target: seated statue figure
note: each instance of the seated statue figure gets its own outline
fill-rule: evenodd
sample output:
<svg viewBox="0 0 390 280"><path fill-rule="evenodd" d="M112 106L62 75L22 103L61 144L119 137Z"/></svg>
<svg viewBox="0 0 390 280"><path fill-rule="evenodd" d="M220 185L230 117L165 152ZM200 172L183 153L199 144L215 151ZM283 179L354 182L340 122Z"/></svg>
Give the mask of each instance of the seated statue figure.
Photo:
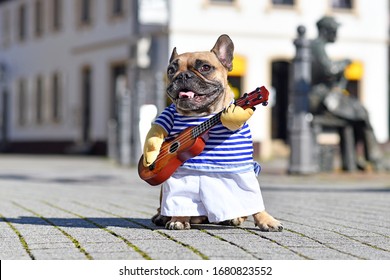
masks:
<svg viewBox="0 0 390 280"><path fill-rule="evenodd" d="M337 35L337 30L340 24L332 17L325 16L317 22L318 33L318 37L311 42L312 80L312 89L310 95L310 109L314 116L318 114L329 116L331 118L344 120L347 124L352 126L356 143L362 143L364 146L364 157L356 161L356 167L361 170L365 170L370 165L375 170L381 170L383 167L381 157L381 152L372 127L369 120L368 112L356 97L350 96L346 90L347 81L344 75L344 70L352 61L347 59L336 61L332 61L326 53L325 48L326 44L335 42Z"/></svg>

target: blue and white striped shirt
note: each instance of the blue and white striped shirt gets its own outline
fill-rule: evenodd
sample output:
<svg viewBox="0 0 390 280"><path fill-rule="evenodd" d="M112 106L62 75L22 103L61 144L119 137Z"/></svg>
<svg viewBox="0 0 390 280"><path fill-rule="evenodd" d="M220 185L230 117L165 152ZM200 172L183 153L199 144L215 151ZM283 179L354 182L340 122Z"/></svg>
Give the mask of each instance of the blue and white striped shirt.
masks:
<svg viewBox="0 0 390 280"><path fill-rule="evenodd" d="M205 148L199 155L188 160L182 165L183 168L222 173L240 173L254 171L257 175L260 171L260 167L258 163L253 160L253 144L251 132L247 123L241 129L232 132L220 123L213 127L208 131L209 137L206 142ZM163 127L168 134L167 140L182 132L186 128L199 125L213 116L213 115L204 116L200 117L196 116L183 116L177 112L174 103L164 110L154 123Z"/></svg>

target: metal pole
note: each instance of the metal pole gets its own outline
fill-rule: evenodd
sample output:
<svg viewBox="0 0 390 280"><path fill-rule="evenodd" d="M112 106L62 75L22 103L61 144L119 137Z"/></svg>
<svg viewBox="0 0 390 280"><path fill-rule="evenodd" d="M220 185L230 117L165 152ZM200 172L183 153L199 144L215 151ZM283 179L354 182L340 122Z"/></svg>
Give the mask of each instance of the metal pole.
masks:
<svg viewBox="0 0 390 280"><path fill-rule="evenodd" d="M297 30L298 32L298 38L294 42L296 49L296 55L293 61L292 78L292 91L290 95L290 105L292 108L291 120L289 129L290 151L289 173L300 174L310 174L318 171L318 166L314 160L313 137L311 126L311 122L313 117L309 111L309 94L311 82L311 68L310 45L310 40L306 39L305 36L306 30L304 26L299 26Z"/></svg>

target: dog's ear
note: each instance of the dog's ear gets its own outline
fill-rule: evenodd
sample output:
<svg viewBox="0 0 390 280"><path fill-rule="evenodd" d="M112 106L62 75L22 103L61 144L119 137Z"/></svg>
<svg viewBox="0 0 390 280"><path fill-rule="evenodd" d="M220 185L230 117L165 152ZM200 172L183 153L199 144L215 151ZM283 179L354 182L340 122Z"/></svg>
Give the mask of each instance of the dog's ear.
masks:
<svg viewBox="0 0 390 280"><path fill-rule="evenodd" d="M172 52L171 56L169 60L169 64L170 63L178 56L177 50L176 52L176 48L175 46Z"/></svg>
<svg viewBox="0 0 390 280"><path fill-rule="evenodd" d="M218 38L218 39L214 46L211 50L211 52L215 53L215 54L221 63L230 71L233 69L233 59L234 45L232 41L228 35L224 34Z"/></svg>

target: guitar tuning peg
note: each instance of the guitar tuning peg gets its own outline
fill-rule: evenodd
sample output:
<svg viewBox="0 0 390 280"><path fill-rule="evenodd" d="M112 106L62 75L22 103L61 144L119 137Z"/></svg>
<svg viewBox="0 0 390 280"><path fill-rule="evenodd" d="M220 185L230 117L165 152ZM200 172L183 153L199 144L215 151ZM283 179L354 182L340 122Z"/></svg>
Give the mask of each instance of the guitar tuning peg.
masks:
<svg viewBox="0 0 390 280"><path fill-rule="evenodd" d="M257 97L258 100L261 100L263 97L260 93Z"/></svg>
<svg viewBox="0 0 390 280"><path fill-rule="evenodd" d="M254 106L250 108L254 111L256 110L256 107L255 108Z"/></svg>
<svg viewBox="0 0 390 280"><path fill-rule="evenodd" d="M268 104L268 102L266 101L262 103L263 106L267 106Z"/></svg>
<svg viewBox="0 0 390 280"><path fill-rule="evenodd" d="M243 96L243 98L247 98L248 97L248 93L244 93Z"/></svg>
<svg viewBox="0 0 390 280"><path fill-rule="evenodd" d="M261 90L260 86L259 88L258 86L255 90L255 92L260 92Z"/></svg>

